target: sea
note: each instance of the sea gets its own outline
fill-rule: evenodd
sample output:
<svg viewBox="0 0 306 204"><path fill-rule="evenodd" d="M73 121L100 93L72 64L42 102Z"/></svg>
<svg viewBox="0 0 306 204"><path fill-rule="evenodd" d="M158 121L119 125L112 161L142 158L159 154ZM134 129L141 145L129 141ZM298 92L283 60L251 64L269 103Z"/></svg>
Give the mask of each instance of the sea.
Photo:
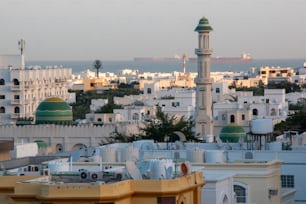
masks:
<svg viewBox="0 0 306 204"><path fill-rule="evenodd" d="M137 70L141 73L142 72L172 72L174 71L183 72L183 62L179 61L169 62L144 62L129 60L131 61L105 61L101 60L103 66L100 68L100 72L111 72L117 74L124 69L130 69ZM230 71L237 72L248 72L252 70L252 68L258 68L263 66L286 67L290 67L294 69L302 68L305 62L306 62L306 58L302 59L254 59L248 62L221 62L211 64L211 71L214 72ZM87 70L96 71L93 65L94 61L28 61L26 66L38 65L42 67L49 66L61 66L71 68L74 75ZM197 63L193 62L187 62L186 67L186 72L197 72Z"/></svg>

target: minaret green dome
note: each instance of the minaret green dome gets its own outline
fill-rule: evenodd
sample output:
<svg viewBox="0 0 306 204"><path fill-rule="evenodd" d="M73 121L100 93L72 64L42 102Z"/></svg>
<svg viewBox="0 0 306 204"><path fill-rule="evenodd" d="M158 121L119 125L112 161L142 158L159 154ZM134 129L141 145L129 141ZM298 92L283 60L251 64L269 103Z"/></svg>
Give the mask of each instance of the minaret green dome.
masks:
<svg viewBox="0 0 306 204"><path fill-rule="evenodd" d="M230 142L235 143L239 142L240 137L242 137L243 141L246 141L246 133L244 129L240 126L235 123L230 123L230 124L222 128L220 135L220 140L221 138L222 142Z"/></svg>
<svg viewBox="0 0 306 204"><path fill-rule="evenodd" d="M55 97L50 97L52 98L47 98L47 99L40 103L36 110L36 124L71 124L73 119L73 116L71 107L63 100L59 98Z"/></svg>
<svg viewBox="0 0 306 204"><path fill-rule="evenodd" d="M209 32L213 30L211 26L210 27L209 22L207 18L203 17L199 20L199 23L195 29L195 31L200 32Z"/></svg>

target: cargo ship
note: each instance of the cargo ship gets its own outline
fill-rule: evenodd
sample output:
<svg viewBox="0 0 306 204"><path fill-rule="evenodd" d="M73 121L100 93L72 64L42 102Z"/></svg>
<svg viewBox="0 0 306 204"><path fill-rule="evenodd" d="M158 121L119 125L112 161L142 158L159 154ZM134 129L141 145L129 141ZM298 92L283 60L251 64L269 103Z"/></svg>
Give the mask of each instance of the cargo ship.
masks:
<svg viewBox="0 0 306 204"><path fill-rule="evenodd" d="M243 54L239 57L212 57L211 60L212 63L236 63L251 62L252 60L250 54L246 53L241 53ZM139 62L175 62L182 61L183 59L183 57L177 55L173 57L136 57L135 56L134 61ZM196 57L194 58L188 58L187 61L192 62L197 62L197 58Z"/></svg>

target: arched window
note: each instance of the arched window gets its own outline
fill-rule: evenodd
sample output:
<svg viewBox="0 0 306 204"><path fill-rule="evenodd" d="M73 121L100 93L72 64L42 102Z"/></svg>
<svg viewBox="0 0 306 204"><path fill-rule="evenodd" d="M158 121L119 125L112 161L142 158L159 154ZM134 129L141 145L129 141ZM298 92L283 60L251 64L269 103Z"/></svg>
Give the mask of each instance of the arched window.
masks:
<svg viewBox="0 0 306 204"><path fill-rule="evenodd" d="M97 119L98 122L102 122L102 119L100 118Z"/></svg>
<svg viewBox="0 0 306 204"><path fill-rule="evenodd" d="M13 78L13 83L15 86L20 85L19 80L15 78L14 80Z"/></svg>
<svg viewBox="0 0 306 204"><path fill-rule="evenodd" d="M20 108L19 107L15 107L14 109L14 113L20 113Z"/></svg>
<svg viewBox="0 0 306 204"><path fill-rule="evenodd" d="M257 109L253 109L252 111L254 116L257 116L258 114L258 110Z"/></svg>
<svg viewBox="0 0 306 204"><path fill-rule="evenodd" d="M235 184L234 186L234 190L236 198L236 203L247 203L247 192L246 187L245 187L241 185Z"/></svg>
<svg viewBox="0 0 306 204"><path fill-rule="evenodd" d="M236 116L232 115L230 117L230 122L233 123L235 122L235 117Z"/></svg>
<svg viewBox="0 0 306 204"><path fill-rule="evenodd" d="M271 110L271 116L276 116L276 111L273 107Z"/></svg>
<svg viewBox="0 0 306 204"><path fill-rule="evenodd" d="M5 113L5 107L1 106L3 107L0 107L0 113Z"/></svg>
<svg viewBox="0 0 306 204"><path fill-rule="evenodd" d="M137 113L133 113L132 118L134 120L139 120L139 114Z"/></svg>
<svg viewBox="0 0 306 204"><path fill-rule="evenodd" d="M5 80L4 79L0 79L0 85L5 85Z"/></svg>

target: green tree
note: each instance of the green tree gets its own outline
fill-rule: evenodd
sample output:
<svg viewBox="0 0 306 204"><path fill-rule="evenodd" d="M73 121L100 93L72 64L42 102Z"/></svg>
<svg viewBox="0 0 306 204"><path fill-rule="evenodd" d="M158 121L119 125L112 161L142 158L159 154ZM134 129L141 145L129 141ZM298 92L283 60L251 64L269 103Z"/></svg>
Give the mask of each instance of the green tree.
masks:
<svg viewBox="0 0 306 204"><path fill-rule="evenodd" d="M176 116L171 116L171 117L163 112L158 107L156 115L156 120L153 120L149 121L145 127L140 129L145 133L141 136L141 138L146 139L152 139L156 142L165 142L166 137L170 138L169 139L168 142L174 142L174 141L179 139L175 134L175 132L179 131L185 135L187 141L197 141L192 130L194 126L194 124L190 117L190 119L186 120L182 117L177 120Z"/></svg>
<svg viewBox="0 0 306 204"><path fill-rule="evenodd" d="M99 60L95 60L93 65L96 70L96 77L99 78L99 70L102 66L102 62Z"/></svg>

